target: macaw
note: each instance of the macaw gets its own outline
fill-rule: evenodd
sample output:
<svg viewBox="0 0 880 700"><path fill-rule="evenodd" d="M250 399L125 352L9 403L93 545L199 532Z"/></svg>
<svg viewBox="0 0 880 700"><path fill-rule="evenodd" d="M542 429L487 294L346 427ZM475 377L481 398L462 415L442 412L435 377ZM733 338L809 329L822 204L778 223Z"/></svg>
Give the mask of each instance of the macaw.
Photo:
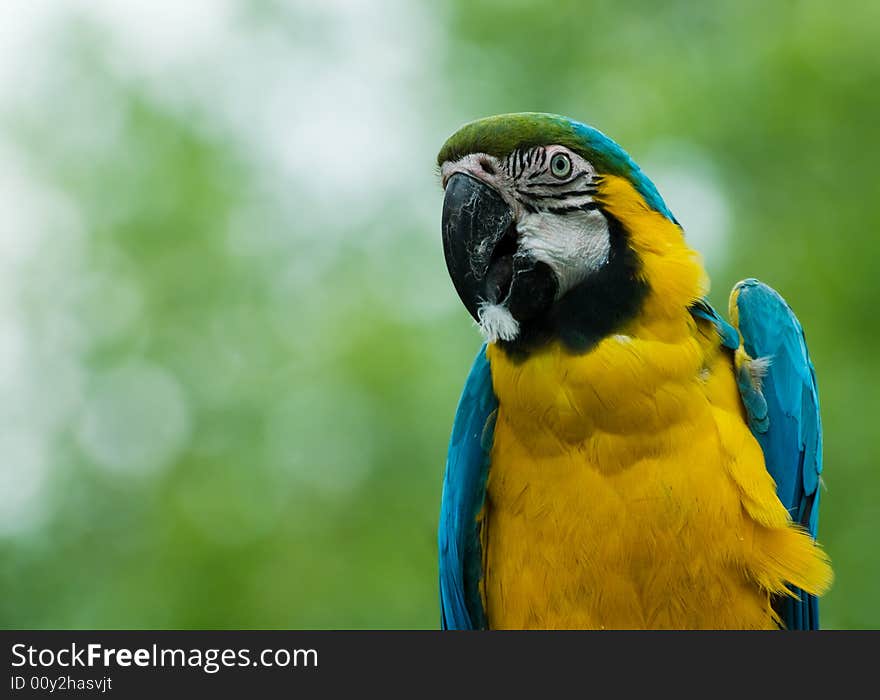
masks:
<svg viewBox="0 0 880 700"><path fill-rule="evenodd" d="M444 476L439 527L439 572L443 629L708 629L818 629L818 597L831 586L830 560L816 540L823 442L816 379L800 322L778 292L752 278L736 284L730 297L729 323L706 301L707 273L655 186L618 144L596 129L557 114L525 113L490 117L464 125L445 142L437 158L443 187L442 237L446 264L456 291L486 337L469 373L455 416Z"/></svg>

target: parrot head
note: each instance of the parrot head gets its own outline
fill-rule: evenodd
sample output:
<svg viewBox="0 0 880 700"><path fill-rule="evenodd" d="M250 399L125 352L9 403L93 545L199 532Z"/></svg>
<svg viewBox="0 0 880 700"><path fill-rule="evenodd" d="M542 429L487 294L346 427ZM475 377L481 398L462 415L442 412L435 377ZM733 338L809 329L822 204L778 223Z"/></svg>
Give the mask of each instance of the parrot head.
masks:
<svg viewBox="0 0 880 700"><path fill-rule="evenodd" d="M443 246L448 270L460 298L489 340L514 353L526 353L552 340L558 340L574 351L584 351L636 315L651 286L638 245L634 244L626 223L629 212L648 212L681 237L680 228L654 186L622 148L598 130L562 116L539 113L522 113L490 117L466 124L446 141L437 158L445 194L442 219Z"/></svg>

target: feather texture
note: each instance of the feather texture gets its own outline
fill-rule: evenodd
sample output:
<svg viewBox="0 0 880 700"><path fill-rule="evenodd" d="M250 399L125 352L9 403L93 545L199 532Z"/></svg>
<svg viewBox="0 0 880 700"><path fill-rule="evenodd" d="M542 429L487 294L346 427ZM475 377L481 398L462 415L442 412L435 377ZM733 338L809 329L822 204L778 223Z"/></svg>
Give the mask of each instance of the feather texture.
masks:
<svg viewBox="0 0 880 700"><path fill-rule="evenodd" d="M491 374L483 345L475 358L458 405L449 446L442 496L439 529L439 564L442 625L444 629L478 629L486 625L479 589L481 562L478 515L483 505L490 452L494 435L494 419L497 402L492 390Z"/></svg>
<svg viewBox="0 0 880 700"><path fill-rule="evenodd" d="M757 388L746 386L743 397L753 431L762 448L768 472L774 480L779 498L794 520L816 537L818 525L819 478L822 470L822 439L817 382L802 328L793 311L777 292L753 278L737 284L730 297L731 314L743 338L743 349L749 358L771 358ZM819 629L817 597L798 590L796 598L786 597L778 601L776 606L785 626L790 629ZM763 401L763 415L755 410L755 394Z"/></svg>

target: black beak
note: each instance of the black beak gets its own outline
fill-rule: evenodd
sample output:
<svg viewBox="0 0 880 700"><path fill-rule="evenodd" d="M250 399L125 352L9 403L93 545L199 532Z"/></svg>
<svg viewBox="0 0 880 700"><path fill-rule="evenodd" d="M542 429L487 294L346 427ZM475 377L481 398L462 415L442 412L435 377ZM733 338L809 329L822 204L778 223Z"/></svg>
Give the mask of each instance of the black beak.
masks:
<svg viewBox="0 0 880 700"><path fill-rule="evenodd" d="M479 303L485 302L500 303L508 293L513 276L513 255L516 249L516 236L513 213L495 189L466 174L456 172L449 180L446 187L442 221L443 245L448 270L457 292L468 311L476 320Z"/></svg>
<svg viewBox="0 0 880 700"><path fill-rule="evenodd" d="M504 304L518 321L525 321L549 306L553 301L557 287L556 279L549 267L523 253L517 254L517 235L514 215L497 191L488 185L464 173L456 173L447 181L442 220L443 245L448 270L457 292L470 314L477 320L479 306L483 303Z"/></svg>

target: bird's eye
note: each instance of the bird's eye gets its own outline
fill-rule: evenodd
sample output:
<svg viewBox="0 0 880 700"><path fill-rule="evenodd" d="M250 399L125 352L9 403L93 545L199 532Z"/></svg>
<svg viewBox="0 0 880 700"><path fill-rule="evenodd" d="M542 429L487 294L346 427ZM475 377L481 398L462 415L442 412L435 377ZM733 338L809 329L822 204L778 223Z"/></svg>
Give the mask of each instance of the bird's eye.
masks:
<svg viewBox="0 0 880 700"><path fill-rule="evenodd" d="M571 174L572 168L572 163L568 156L563 153L557 153L552 158L550 164L550 170L553 176L559 179L565 179Z"/></svg>

